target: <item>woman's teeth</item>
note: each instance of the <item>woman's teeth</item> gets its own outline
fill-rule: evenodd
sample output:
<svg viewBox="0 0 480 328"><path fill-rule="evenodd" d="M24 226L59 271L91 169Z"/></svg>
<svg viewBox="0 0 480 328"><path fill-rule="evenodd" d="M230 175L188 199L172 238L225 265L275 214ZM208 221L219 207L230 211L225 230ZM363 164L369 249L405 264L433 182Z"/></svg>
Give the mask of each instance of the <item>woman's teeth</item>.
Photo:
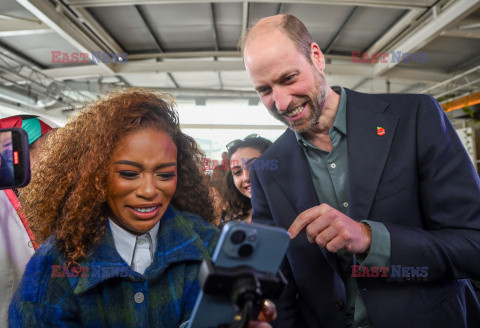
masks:
<svg viewBox="0 0 480 328"><path fill-rule="evenodd" d="M139 212L146 213L151 212L156 209L156 206L152 207L144 208L135 208L134 206L134 210Z"/></svg>
<svg viewBox="0 0 480 328"><path fill-rule="evenodd" d="M296 107L296 109L291 112L286 114L286 116L291 117L297 116L299 114L303 111L303 105Z"/></svg>

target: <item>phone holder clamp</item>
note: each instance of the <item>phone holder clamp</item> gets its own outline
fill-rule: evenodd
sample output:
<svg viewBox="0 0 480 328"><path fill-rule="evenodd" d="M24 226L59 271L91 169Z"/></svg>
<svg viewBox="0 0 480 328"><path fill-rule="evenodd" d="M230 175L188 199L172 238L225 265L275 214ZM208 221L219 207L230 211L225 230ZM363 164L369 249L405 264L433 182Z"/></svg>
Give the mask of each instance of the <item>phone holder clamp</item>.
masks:
<svg viewBox="0 0 480 328"><path fill-rule="evenodd" d="M204 260L201 265L198 278L201 287L204 293L229 297L237 310L233 323L229 324L222 324L217 328L246 328L249 322L252 318L257 317L261 309L262 301L267 298L275 298L279 297L287 282L280 270L276 275L255 270L249 266L241 266L230 268L218 267L210 260Z"/></svg>

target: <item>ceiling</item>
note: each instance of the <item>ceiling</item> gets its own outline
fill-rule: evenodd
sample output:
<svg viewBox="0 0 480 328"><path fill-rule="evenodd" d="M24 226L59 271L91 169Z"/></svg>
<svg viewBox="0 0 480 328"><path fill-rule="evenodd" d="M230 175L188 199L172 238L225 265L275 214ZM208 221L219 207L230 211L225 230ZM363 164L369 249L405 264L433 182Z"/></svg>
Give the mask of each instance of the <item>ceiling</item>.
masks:
<svg viewBox="0 0 480 328"><path fill-rule="evenodd" d="M342 0L336 1L314 0L294 0L279 2L268 0L246 1L220 0L216 1L118 0L1 0L0 5L0 106L29 113L39 114L61 121L76 111L82 104L113 88L139 86L170 91L180 102L193 103L201 106L213 101L241 102L252 106L258 105L259 100L250 83L237 48L237 42L248 26L263 17L280 13L296 15L303 21L326 56L327 62L326 75L331 86L337 84L359 91L373 93L397 92L428 93L440 100L452 99L480 91L480 0L455 0L451 1L421 0ZM360 62L358 54L387 53L384 62ZM111 54L102 61L92 57L92 53ZM81 59L80 53L89 53L87 62L67 62Z"/></svg>

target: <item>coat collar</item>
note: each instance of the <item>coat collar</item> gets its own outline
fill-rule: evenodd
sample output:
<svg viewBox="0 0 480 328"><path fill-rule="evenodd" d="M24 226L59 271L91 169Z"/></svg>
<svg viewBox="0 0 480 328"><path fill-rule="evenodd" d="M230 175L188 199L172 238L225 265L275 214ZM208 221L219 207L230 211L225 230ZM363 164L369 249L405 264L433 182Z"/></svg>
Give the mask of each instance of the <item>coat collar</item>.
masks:
<svg viewBox="0 0 480 328"><path fill-rule="evenodd" d="M153 262L142 275L132 270L129 266L120 256L116 250L111 230L109 226L106 227L104 237L101 242L87 259L81 263L82 268L88 267L88 274L81 275L77 278L69 278L72 285L73 285L75 294L80 294L111 278L122 277L137 281L152 280L158 277L169 266L174 263L189 261L196 261L200 262L205 258L210 257L210 252L196 233L189 222L188 218L170 205L160 221L160 228L157 237L157 244ZM85 272L84 268L81 272Z"/></svg>

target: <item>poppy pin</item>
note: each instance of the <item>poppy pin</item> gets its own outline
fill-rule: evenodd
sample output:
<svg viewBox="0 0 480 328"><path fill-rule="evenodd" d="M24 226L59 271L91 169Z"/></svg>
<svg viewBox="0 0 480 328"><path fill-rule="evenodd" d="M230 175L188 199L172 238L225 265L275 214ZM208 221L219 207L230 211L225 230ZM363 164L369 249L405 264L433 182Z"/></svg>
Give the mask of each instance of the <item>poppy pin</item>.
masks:
<svg viewBox="0 0 480 328"><path fill-rule="evenodd" d="M380 127L377 127L377 134L378 136L382 136L385 135L386 132L384 128Z"/></svg>

